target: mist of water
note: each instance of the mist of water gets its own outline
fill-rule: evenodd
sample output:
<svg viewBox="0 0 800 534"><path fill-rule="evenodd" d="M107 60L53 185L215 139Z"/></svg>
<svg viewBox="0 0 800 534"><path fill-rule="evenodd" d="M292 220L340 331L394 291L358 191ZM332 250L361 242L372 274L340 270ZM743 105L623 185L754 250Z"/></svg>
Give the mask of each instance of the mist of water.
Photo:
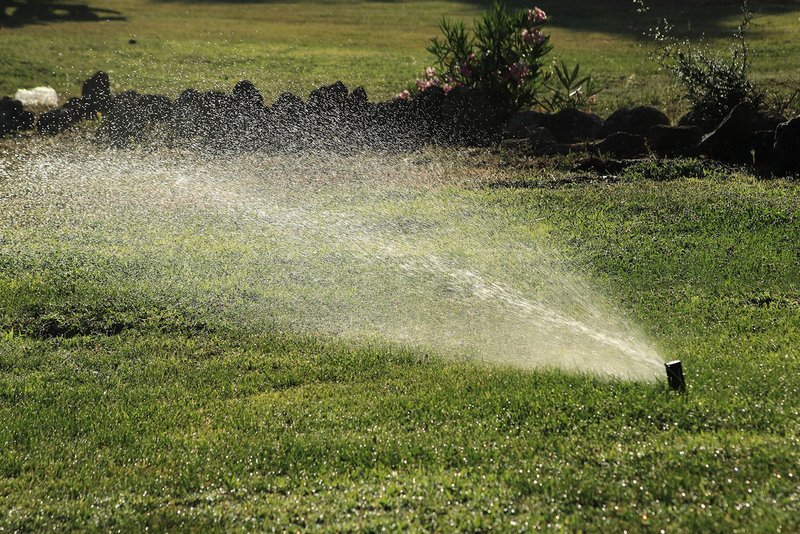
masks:
<svg viewBox="0 0 800 534"><path fill-rule="evenodd" d="M456 152L438 156L430 153L336 155L328 153L281 155L248 154L213 156L184 151L157 150L103 151L77 141L42 141L6 150L0 161L0 258L13 256L37 267L57 257L136 293L192 307L211 321L226 321L247 328L313 333L349 339L394 343L447 356L465 357L525 367L551 367L635 379L649 379L661 374L662 360L640 332L561 255L546 232L546 214L521 215L495 195L462 185L483 178L490 169L462 165Z"/></svg>

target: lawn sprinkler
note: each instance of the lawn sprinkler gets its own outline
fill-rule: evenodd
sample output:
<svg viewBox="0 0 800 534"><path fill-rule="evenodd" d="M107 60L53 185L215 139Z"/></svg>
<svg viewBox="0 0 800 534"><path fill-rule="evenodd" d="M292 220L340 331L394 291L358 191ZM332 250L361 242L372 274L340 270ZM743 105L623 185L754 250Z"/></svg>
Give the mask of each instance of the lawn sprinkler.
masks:
<svg viewBox="0 0 800 534"><path fill-rule="evenodd" d="M683 372L681 360L675 360L665 364L668 382L671 389L680 392L684 392L686 388L686 384Z"/></svg>

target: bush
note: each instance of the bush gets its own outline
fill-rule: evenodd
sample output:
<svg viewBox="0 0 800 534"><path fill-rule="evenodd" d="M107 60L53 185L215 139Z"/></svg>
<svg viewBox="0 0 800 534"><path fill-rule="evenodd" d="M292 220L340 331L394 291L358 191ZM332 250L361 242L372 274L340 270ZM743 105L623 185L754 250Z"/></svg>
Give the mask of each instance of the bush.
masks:
<svg viewBox="0 0 800 534"><path fill-rule="evenodd" d="M740 23L733 35L733 41L726 54L713 51L705 44L696 45L687 40L679 40L671 35L672 29L666 20L661 28L655 30L651 35L661 47L656 59L662 67L675 74L684 91L684 98L690 103L692 113L698 122L719 123L737 104L746 103L758 109L763 103L763 94L749 78L750 59L746 33L754 16L745 0L742 6L742 15Z"/></svg>
<svg viewBox="0 0 800 534"><path fill-rule="evenodd" d="M574 68L569 68L565 62L561 60L560 64L554 65L551 74L549 72L543 85L548 92L544 97L537 97L536 103L545 110L551 112L558 112L568 108L581 109L589 109L596 101L596 97L601 89L593 79L591 75L581 75L579 64L575 64Z"/></svg>
<svg viewBox="0 0 800 534"><path fill-rule="evenodd" d="M436 58L435 67L427 67L424 79L417 80L415 91L421 91L433 86L442 87L446 92L455 87L464 86L480 90L515 110L535 103L535 94L543 80L544 57L551 51L550 38L541 31L547 22L547 15L539 7L512 11L496 0L489 9L477 20L472 32L467 31L463 22L441 21L440 26L443 35L433 39L428 49ZM412 91L405 91L397 96L408 97Z"/></svg>

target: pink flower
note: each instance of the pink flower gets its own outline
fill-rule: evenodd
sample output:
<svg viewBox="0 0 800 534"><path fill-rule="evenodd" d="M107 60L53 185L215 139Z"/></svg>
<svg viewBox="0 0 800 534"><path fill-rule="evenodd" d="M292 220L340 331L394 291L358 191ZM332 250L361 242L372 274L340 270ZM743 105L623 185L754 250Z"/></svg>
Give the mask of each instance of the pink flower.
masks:
<svg viewBox="0 0 800 534"><path fill-rule="evenodd" d="M427 67L425 70L425 71L427 78L434 78L436 74L435 69L432 67Z"/></svg>
<svg viewBox="0 0 800 534"><path fill-rule="evenodd" d="M527 19L529 23L534 24L539 24L546 20L547 16L545 12L541 9L537 7L532 8L527 11Z"/></svg>
<svg viewBox="0 0 800 534"><path fill-rule="evenodd" d="M536 27L530 30L524 28L521 33L523 40L526 45L540 45L545 42L546 38Z"/></svg>
<svg viewBox="0 0 800 534"><path fill-rule="evenodd" d="M420 91L423 91L430 88L436 86L440 86L441 82L439 78L435 76L429 79L417 79L416 82L417 89Z"/></svg>
<svg viewBox="0 0 800 534"><path fill-rule="evenodd" d="M459 67L459 71L462 76L468 80L472 78L473 74L472 70L467 62L466 63L465 61L460 63Z"/></svg>
<svg viewBox="0 0 800 534"><path fill-rule="evenodd" d="M521 62L517 62L510 66L509 71L509 77L513 80L518 83L528 74L528 70L527 65Z"/></svg>
<svg viewBox="0 0 800 534"><path fill-rule="evenodd" d="M534 40L533 37L533 33L527 29L523 29L521 33L522 33L522 37L525 44L530 45L532 44Z"/></svg>
<svg viewBox="0 0 800 534"><path fill-rule="evenodd" d="M410 91L408 90L404 90L396 95L395 94L395 98L402 100L406 100L410 99L411 95Z"/></svg>

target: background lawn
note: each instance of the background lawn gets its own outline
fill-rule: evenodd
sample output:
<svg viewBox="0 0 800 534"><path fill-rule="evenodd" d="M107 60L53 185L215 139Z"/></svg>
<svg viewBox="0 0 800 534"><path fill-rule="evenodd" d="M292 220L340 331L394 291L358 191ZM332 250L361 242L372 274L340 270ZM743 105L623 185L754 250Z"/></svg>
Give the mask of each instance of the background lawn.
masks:
<svg viewBox="0 0 800 534"><path fill-rule="evenodd" d="M110 72L114 90L132 89L175 95L187 87L228 90L240 79L250 79L262 90L269 101L287 89L306 95L312 88L341 79L351 88L363 84L373 99L386 99L412 83L432 60L425 48L438 31L437 25L442 16L472 21L488 2L397 1L260 2L166 1L125 0L89 3L105 21L32 22L0 29L0 94L13 94L17 88L51 84L62 96L80 93L80 82L99 69ZM658 104L674 116L684 110L673 87L648 56L652 49L641 35L663 17L670 19L679 34L698 39L703 36L724 48L738 20L739 4L733 1L675 2L651 0L647 14L636 13L636 5L628 0L603 1L567 0L541 6L550 14L554 57L579 62L606 87L596 109L603 115L624 104ZM759 15L751 32L754 77L769 91L787 96L800 85L800 1L752 2Z"/></svg>
<svg viewBox="0 0 800 534"><path fill-rule="evenodd" d="M256 530L496 530L794 532L800 529L800 190L796 179L758 180L745 171L691 160L641 161L614 178L572 172L561 158L523 162L494 150L429 150L402 155L321 156L304 166L258 154L202 157L169 150L101 151L65 135L50 139L4 140L0 145L0 531L129 530L249 531ZM441 15L472 17L482 6L464 2L188 3L130 1L91 4L125 20L34 23L0 29L0 92L47 83L66 93L79 91L80 80L99 67L111 71L115 88L176 92L187 86L229 88L240 78L250 78L271 96L289 87L301 92L336 79L366 86L372 97L387 97L426 66L425 45ZM458 358L438 346L336 335L336 328L370 317L370 303L359 306L359 284L327 287L327 275L359 278L358 261L336 263L336 226L322 226L314 246L293 249L292 233L269 217L268 202L334 218L344 214L365 222L364 228L413 249L437 246L501 277L504 264L521 265L541 247L557 259L558 273L573 275L635 322L664 359L682 359L690 388L684 396L669 392L665 383L621 380ZM681 106L653 68L625 16L629 4L561 2L559 8L542 5L560 23L551 29L557 50L591 68L607 85L603 106L627 102L668 102L676 112ZM753 35L756 76L773 86L797 84L797 2L763 4ZM737 16L731 2L694 3L679 14L688 32L726 33ZM531 291L561 282L519 269L506 275ZM279 314L310 295L323 298L295 320ZM388 270L365 268L377 293L396 281ZM407 294L437 286L423 277ZM438 312L422 299L419 314ZM374 243L354 240L353 250Z"/></svg>

